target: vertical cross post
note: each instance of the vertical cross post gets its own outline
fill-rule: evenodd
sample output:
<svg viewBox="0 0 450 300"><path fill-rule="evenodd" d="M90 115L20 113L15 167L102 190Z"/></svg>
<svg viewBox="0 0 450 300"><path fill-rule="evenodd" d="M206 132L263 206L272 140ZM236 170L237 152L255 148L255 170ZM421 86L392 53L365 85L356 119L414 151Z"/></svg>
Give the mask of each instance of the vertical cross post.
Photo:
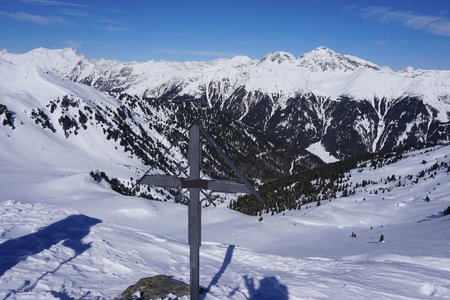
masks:
<svg viewBox="0 0 450 300"><path fill-rule="evenodd" d="M199 277L201 234L201 213L200 190L207 190L225 193L252 193L260 202L264 203L264 201L248 180L232 161L212 138L206 130L200 124L193 124L189 130L188 159L190 170L189 178L178 178L174 176L170 176L157 174L151 175L146 174L139 180L137 184L144 184L172 188L189 189L190 197L188 208L188 238L190 249L190 300L199 300L200 286ZM201 165L201 143L200 134L212 145L220 157L222 157L243 183L219 180L211 180L201 179L200 175Z"/></svg>
<svg viewBox="0 0 450 300"><path fill-rule="evenodd" d="M190 188L190 199L188 209L188 237L190 248L190 300L199 300L199 258L201 226L200 221L201 217L200 212L200 188ZM190 127L189 136L190 136L188 150L188 155L190 170L190 180L200 179L201 146L200 145L200 134L198 126L194 125Z"/></svg>

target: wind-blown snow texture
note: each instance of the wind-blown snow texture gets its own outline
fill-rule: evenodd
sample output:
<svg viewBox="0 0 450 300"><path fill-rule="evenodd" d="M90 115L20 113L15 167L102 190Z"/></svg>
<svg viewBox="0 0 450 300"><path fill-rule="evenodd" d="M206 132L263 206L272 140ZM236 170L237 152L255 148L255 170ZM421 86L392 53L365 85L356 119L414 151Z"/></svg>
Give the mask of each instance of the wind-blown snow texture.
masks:
<svg viewBox="0 0 450 300"><path fill-rule="evenodd" d="M164 61L126 62L87 59L73 49L51 50L39 48L23 54L1 53L0 58L21 65L33 65L58 74L68 79L93 86L102 91L123 92L141 97L163 100L194 100L228 113L250 125L257 126L303 148L320 141L327 152L338 158L342 158L380 150L388 150L407 144L448 142L450 138L449 116L450 112L450 71L416 70L409 68L399 73L350 55L342 55L324 47L319 47L297 58L287 52L277 52L269 54L259 61L241 56L207 62L168 62Z"/></svg>

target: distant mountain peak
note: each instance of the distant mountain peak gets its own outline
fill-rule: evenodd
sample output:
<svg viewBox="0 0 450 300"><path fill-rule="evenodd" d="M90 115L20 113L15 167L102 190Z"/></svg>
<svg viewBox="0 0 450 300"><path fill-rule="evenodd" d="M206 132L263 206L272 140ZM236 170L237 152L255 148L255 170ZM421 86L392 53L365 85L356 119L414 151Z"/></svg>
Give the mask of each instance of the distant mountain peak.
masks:
<svg viewBox="0 0 450 300"><path fill-rule="evenodd" d="M238 55L233 57L228 60L229 61L233 63L244 64L250 63L253 60L250 57L242 55Z"/></svg>
<svg viewBox="0 0 450 300"><path fill-rule="evenodd" d="M324 46L320 46L316 48L311 51L311 52L327 54L338 55L336 52L331 49Z"/></svg>
<svg viewBox="0 0 450 300"><path fill-rule="evenodd" d="M342 71L346 72L349 71L353 71L359 68L369 68L379 70L380 67L372 63L353 56L340 54L324 46L320 46L307 53L306 53L299 57L299 65L307 68L313 71Z"/></svg>
<svg viewBox="0 0 450 300"><path fill-rule="evenodd" d="M64 57L67 58L73 58L84 59L85 57L79 52L76 49L72 48L50 49L48 48L41 47L30 50L26 53L31 55L38 56L55 56L59 55Z"/></svg>
<svg viewBox="0 0 450 300"><path fill-rule="evenodd" d="M263 59L262 58L260 62L268 62L266 61L274 62L280 64L286 62L294 62L296 59L296 57L292 54L288 52L281 51L277 51L267 54Z"/></svg>

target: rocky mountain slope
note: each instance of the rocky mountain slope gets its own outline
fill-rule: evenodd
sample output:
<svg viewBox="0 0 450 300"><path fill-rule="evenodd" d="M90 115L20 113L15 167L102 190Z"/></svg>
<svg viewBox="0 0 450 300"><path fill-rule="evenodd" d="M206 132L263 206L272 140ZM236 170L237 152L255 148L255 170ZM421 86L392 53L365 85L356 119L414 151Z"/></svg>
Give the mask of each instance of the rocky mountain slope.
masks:
<svg viewBox="0 0 450 300"><path fill-rule="evenodd" d="M124 93L144 98L166 101L196 101L208 107L225 112L249 125L257 127L282 139L305 148L311 144L320 142L328 152L337 157L342 158L419 143L444 143L450 141L450 71L416 70L410 68L399 73L350 55L342 55L324 47L319 47L297 58L292 54L284 52L270 53L260 60L254 60L243 56L206 62L170 62L164 61L126 62L103 60L91 60L72 49L52 50L39 48L23 54L11 54L4 50L0 53L0 58L21 65L32 65L55 73L62 77L92 86L102 91Z"/></svg>

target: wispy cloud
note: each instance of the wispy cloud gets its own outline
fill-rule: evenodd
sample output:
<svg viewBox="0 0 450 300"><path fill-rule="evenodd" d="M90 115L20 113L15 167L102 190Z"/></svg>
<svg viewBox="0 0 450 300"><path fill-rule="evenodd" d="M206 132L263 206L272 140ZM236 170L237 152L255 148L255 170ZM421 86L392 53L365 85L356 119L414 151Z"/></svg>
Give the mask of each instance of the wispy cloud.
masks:
<svg viewBox="0 0 450 300"><path fill-rule="evenodd" d="M39 25L45 26L57 24L67 24L67 20L58 16L45 16L33 14L31 14L24 12L12 12L0 11L0 16L6 17L20 21L33 23Z"/></svg>
<svg viewBox="0 0 450 300"><path fill-rule="evenodd" d="M111 45L105 45L100 47L100 49L108 49L115 48L118 46L114 44Z"/></svg>
<svg viewBox="0 0 450 300"><path fill-rule="evenodd" d="M66 46L67 47L76 48L76 49L82 46L83 42L82 41L72 40L64 40L66 41L62 41L62 44Z"/></svg>
<svg viewBox="0 0 450 300"><path fill-rule="evenodd" d="M85 10L77 8L61 8L57 10L59 14L76 17L88 17L92 16L90 13Z"/></svg>
<svg viewBox="0 0 450 300"><path fill-rule="evenodd" d="M159 49L156 51L158 54L171 55L186 55L202 57L218 58L225 57L232 57L237 55L239 54L229 52L221 51L199 50L192 50L170 49Z"/></svg>
<svg viewBox="0 0 450 300"><path fill-rule="evenodd" d="M343 12L347 13L348 12L354 11L357 7L356 5L341 4L340 6L342 7Z"/></svg>
<svg viewBox="0 0 450 300"><path fill-rule="evenodd" d="M183 33L169 33L165 34L166 37L171 38L175 38L186 37L187 35Z"/></svg>
<svg viewBox="0 0 450 300"><path fill-rule="evenodd" d="M67 1L47 0L18 0L21 2L27 4L37 5L48 6L73 7L84 8L88 8L88 6L76 3L67 2Z"/></svg>
<svg viewBox="0 0 450 300"><path fill-rule="evenodd" d="M128 28L123 26L110 24L109 25L99 26L96 28L102 31L109 32L121 32L131 30Z"/></svg>
<svg viewBox="0 0 450 300"><path fill-rule="evenodd" d="M382 40L378 40L373 42L373 45L378 46L383 46L389 44L389 40L384 39Z"/></svg>
<svg viewBox="0 0 450 300"><path fill-rule="evenodd" d="M108 19L99 19L98 22L97 26L95 26L96 29L101 31L108 32L120 32L127 31L131 30L131 29L125 26L114 20Z"/></svg>
<svg viewBox="0 0 450 300"><path fill-rule="evenodd" d="M382 23L394 22L402 24L404 26L415 29L426 31L436 35L450 37L450 20L442 16L424 15L418 14L408 11L394 10L387 7L374 6L361 9L362 16L368 18L375 18Z"/></svg>

